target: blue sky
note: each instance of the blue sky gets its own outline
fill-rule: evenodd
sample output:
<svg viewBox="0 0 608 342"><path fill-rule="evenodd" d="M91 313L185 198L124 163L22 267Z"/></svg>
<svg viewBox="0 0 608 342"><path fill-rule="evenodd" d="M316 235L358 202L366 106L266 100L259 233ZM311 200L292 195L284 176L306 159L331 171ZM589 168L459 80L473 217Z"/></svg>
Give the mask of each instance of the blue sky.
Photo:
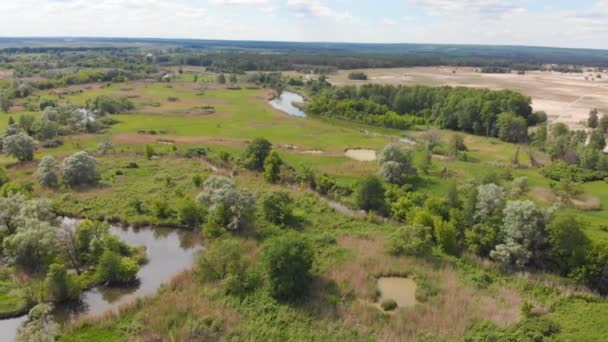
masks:
<svg viewBox="0 0 608 342"><path fill-rule="evenodd" d="M533 45L596 48L608 49L608 0L461 0L457 1L447 0L0 0L0 36L99 36L266 40L311 41L494 44Z"/></svg>

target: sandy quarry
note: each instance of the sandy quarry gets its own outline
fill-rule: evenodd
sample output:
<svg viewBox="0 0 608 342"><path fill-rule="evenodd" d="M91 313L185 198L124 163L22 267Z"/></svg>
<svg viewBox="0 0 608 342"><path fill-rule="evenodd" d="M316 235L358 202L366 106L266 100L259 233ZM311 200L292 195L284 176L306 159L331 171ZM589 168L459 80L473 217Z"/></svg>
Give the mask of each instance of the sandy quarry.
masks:
<svg viewBox="0 0 608 342"><path fill-rule="evenodd" d="M561 121L575 126L586 119L590 110L596 108L608 114L608 72L603 72L600 79L597 72L586 71L582 74L567 74L555 72L545 72L535 71L529 72L525 75L509 74L483 74L478 72L473 68L435 67L417 67L415 68L377 69L370 69L358 70L365 72L369 76L369 81L357 81L349 80L347 76L352 71L344 70L329 77L332 83L338 85L346 85L370 83L397 84L420 84L436 86L441 85L477 87L496 89L510 89L519 91L532 98L534 110L542 110L548 113L552 121Z"/></svg>

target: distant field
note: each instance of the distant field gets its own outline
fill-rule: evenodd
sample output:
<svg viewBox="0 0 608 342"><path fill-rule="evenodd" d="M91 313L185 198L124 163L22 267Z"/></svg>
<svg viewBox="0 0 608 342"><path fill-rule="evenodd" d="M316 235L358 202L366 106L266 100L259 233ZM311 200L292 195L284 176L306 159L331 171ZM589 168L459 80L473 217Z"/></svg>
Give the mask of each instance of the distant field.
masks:
<svg viewBox="0 0 608 342"><path fill-rule="evenodd" d="M402 85L420 84L432 86L440 86L445 85L474 87L496 89L510 89L518 91L532 98L534 109L547 112L552 120L559 121L574 125L586 119L590 109L597 108L608 114L608 72L601 73L601 78L597 78L598 73L568 74L553 72L532 71L525 75L509 74L483 74L478 72L473 68L441 67L418 67L414 68L378 69L344 70L330 76L330 81L337 85L347 85L371 83ZM368 75L369 81L356 81L348 79L348 74L354 71L362 71Z"/></svg>

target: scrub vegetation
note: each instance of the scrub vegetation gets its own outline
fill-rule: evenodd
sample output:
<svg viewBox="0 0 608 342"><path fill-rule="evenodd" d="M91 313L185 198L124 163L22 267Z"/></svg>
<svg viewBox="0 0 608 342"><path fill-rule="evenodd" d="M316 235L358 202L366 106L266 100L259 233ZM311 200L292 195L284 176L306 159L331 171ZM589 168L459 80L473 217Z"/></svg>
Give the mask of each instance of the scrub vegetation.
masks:
<svg viewBox="0 0 608 342"><path fill-rule="evenodd" d="M390 340L481 341L605 340L608 311L608 208L608 158L604 153L608 116L592 110L586 131L547 121L545 113L533 112L529 97L513 91L440 87L365 85L358 88L333 86L323 75L300 79L262 69L244 77L241 63L252 57L247 53L235 63L232 54L199 55L181 52L136 55L119 49L131 58L107 66L103 53L68 51L94 64L59 76L46 75L29 52L16 51L1 66L13 68L19 81L1 83L11 103L0 119L3 134L0 176L0 230L2 262L0 269L0 317L16 317L29 312L28 321L18 332L22 341L40 337L62 341L205 340ZM109 222L138 226L157 226L191 231L203 237L205 248L195 256L191 269L178 272L153 294L96 317L79 315L68 321L56 320L57 309L76 302L93 286L136 287L147 251L125 243L110 233ZM378 280L387 276L415 282L415 305L403 307L378 288ZM293 117L272 108L267 101L283 90L298 91L309 100L303 107L309 118ZM344 156L347 150L375 151L378 160L358 161ZM50 62L61 57L49 53Z"/></svg>

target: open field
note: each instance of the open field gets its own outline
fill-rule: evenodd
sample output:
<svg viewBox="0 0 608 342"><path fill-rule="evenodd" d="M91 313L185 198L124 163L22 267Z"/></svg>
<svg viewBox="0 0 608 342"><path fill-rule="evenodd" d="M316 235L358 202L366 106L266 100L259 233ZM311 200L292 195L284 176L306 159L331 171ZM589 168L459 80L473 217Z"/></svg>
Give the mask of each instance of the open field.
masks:
<svg viewBox="0 0 608 342"><path fill-rule="evenodd" d="M482 74L473 68L451 67L418 67L414 68L378 69L343 70L329 77L330 82L337 85L356 85L368 83L403 85L412 85L419 84L433 86L460 86L497 89L510 89L518 91L532 98L534 110L541 110L547 112L551 120L576 125L585 120L590 110L596 108L608 114L608 71L601 74L602 78L597 78L598 73L586 72L582 74L534 71L528 72L524 75L510 74ZM365 73L369 76L369 81L357 81L348 79L348 74L354 71L360 71Z"/></svg>

